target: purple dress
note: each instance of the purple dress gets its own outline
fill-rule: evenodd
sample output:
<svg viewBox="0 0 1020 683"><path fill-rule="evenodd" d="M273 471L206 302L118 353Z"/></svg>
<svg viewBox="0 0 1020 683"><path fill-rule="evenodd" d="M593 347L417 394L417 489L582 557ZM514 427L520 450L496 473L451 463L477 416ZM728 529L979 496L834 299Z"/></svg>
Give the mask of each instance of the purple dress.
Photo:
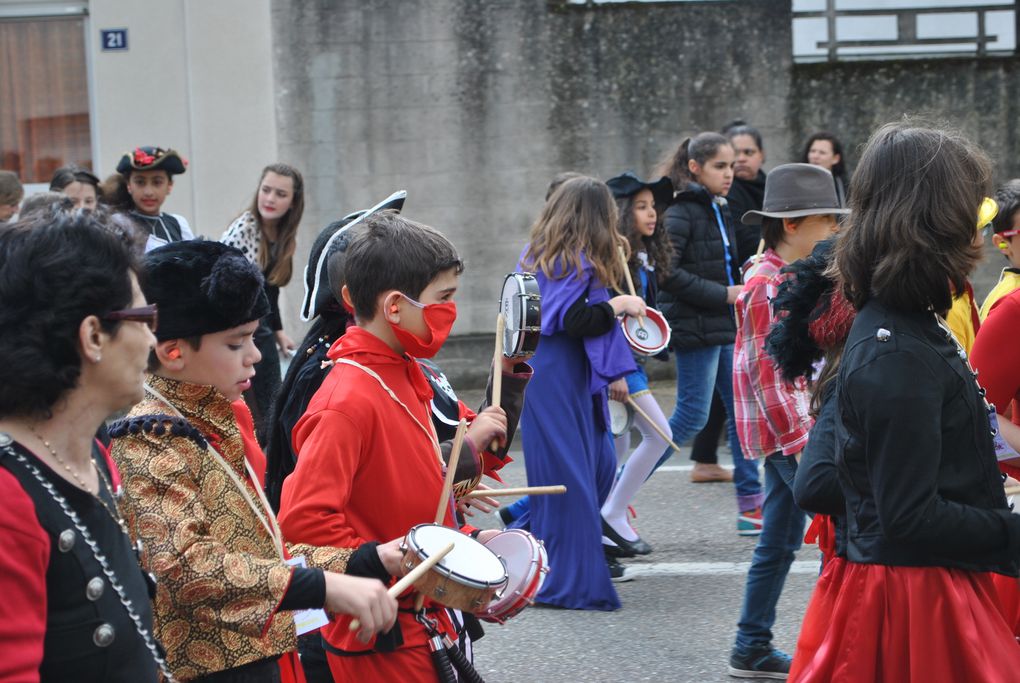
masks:
<svg viewBox="0 0 1020 683"><path fill-rule="evenodd" d="M593 268L582 255L583 268L580 279L573 273L562 279L550 279L540 271L535 274L542 297L542 333L532 364L535 372L526 392L521 421L521 433L529 486L566 484L567 494L530 497L530 507L511 526L527 529L545 543L551 569L536 601L573 609L616 610L621 605L609 574L601 543L600 509L614 483L616 456L609 426L607 385L635 370L632 354L618 324L602 336L581 338L573 337L564 332L563 319L567 309L586 293L590 305L609 300L608 290L596 279Z"/></svg>

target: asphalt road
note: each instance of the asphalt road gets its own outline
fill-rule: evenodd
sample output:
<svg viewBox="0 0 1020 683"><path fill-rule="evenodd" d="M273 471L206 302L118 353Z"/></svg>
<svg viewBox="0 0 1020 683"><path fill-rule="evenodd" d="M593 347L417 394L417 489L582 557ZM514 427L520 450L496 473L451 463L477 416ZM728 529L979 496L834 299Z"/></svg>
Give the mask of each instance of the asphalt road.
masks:
<svg viewBox="0 0 1020 683"><path fill-rule="evenodd" d="M644 558L625 561L637 577L631 582L616 584L624 607L611 613L531 607L505 625L487 624L485 637L476 644L475 665L487 683L566 681L576 682L659 681L698 682L735 681L726 674L728 656L741 606L746 570L756 539L736 535L736 509L732 484L692 484L689 479L689 460L686 450L644 484L635 501L636 525L642 537L653 546L655 552ZM819 554L813 545L800 550L779 602L774 645L792 654L800 624L817 575ZM526 485L523 456L519 449L511 455L516 459L502 471L508 486ZM656 386L656 394L667 413L672 409L671 386ZM472 521L477 526L499 528L499 519L492 515ZM731 462L728 448L720 447L720 463ZM472 405L478 397L468 391L461 397Z"/></svg>

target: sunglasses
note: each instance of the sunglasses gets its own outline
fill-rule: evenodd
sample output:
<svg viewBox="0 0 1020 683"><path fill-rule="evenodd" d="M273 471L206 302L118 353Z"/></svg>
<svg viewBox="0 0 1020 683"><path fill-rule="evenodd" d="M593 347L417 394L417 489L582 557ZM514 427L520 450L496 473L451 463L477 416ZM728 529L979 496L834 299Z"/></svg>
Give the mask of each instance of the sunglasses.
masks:
<svg viewBox="0 0 1020 683"><path fill-rule="evenodd" d="M1012 229L997 233L997 236L1007 239L1020 234L1020 229Z"/></svg>
<svg viewBox="0 0 1020 683"><path fill-rule="evenodd" d="M157 330L158 314L158 308L157 304L151 304L144 307L123 309L110 312L100 317L102 320L111 321L130 321L145 323L154 334Z"/></svg>

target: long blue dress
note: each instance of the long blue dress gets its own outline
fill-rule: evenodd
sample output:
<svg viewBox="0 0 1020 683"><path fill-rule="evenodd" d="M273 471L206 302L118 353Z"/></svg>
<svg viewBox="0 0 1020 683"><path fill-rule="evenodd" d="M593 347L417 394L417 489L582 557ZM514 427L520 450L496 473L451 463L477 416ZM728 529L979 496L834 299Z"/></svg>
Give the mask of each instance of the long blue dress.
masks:
<svg viewBox="0 0 1020 683"><path fill-rule="evenodd" d="M522 442L529 486L566 484L567 494L530 497L530 508L510 526L527 529L545 543L551 569L536 601L573 609L616 610L621 604L610 577L602 548L600 510L614 482L616 458L608 420L607 387L610 382L635 370L632 355L618 325L599 337L574 338L563 331L563 317L569 307L586 293L589 305L608 300L608 290L596 280L591 267L584 258L581 280L572 273L559 280L535 273L542 297L542 331L536 354L531 362L535 372L526 392L521 421Z"/></svg>

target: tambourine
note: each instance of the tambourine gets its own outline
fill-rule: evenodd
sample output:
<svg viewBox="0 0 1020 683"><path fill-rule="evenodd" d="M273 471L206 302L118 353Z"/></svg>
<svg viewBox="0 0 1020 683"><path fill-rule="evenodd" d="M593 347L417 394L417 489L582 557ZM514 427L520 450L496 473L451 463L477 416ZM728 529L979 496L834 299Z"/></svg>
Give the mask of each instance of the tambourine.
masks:
<svg viewBox="0 0 1020 683"><path fill-rule="evenodd" d="M634 421L634 412L629 404L610 399L608 405L611 426L611 433L615 439L630 432Z"/></svg>
<svg viewBox="0 0 1020 683"><path fill-rule="evenodd" d="M541 588L549 571L548 556L542 542L526 531L514 529L499 533L484 545L498 555L504 562L509 578L506 588L498 594L478 616L483 620L502 624L512 617L516 616L528 606L534 603L534 599Z"/></svg>
<svg viewBox="0 0 1020 683"><path fill-rule="evenodd" d="M541 332L541 298L537 281L532 273L516 272L506 276L502 290L500 309L505 321L503 336L503 355L508 358L517 358L533 355L537 347Z"/></svg>
<svg viewBox="0 0 1020 683"><path fill-rule="evenodd" d="M648 307L645 312L643 326L637 317L625 316L621 322L624 336L635 353L645 356L654 356L666 349L670 343L671 333L669 325L661 312L656 309Z"/></svg>

